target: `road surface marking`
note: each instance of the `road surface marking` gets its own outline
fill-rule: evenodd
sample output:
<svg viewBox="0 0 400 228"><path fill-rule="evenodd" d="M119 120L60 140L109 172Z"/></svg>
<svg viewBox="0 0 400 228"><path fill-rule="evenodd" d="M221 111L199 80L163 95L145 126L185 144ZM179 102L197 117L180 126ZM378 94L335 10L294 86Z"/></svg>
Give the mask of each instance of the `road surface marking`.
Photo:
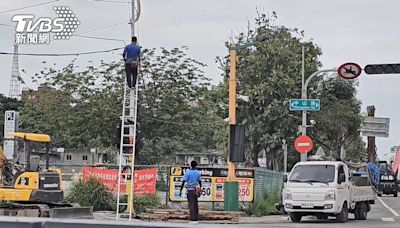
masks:
<svg viewBox="0 0 400 228"><path fill-rule="evenodd" d="M384 222L395 222L394 218L382 218L380 219Z"/></svg>
<svg viewBox="0 0 400 228"><path fill-rule="evenodd" d="M386 207L390 212L391 210L391 213L397 217L399 217L400 215L394 210L384 203L384 201L379 197L377 197L377 198L384 207Z"/></svg>

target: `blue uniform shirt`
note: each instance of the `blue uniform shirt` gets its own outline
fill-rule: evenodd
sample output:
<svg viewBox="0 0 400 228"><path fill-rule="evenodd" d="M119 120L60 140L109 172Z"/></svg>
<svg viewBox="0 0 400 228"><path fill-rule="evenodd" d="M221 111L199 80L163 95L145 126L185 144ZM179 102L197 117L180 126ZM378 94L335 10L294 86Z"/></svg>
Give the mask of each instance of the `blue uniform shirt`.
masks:
<svg viewBox="0 0 400 228"><path fill-rule="evenodd" d="M195 190L195 189L197 185L201 180L201 175L199 171L195 169L189 169L187 170L186 170L184 175L183 178L183 182L184 180L187 184L187 190Z"/></svg>
<svg viewBox="0 0 400 228"><path fill-rule="evenodd" d="M123 52L123 55L124 59L133 61L137 61L139 59L140 55L140 51L141 47L139 45L135 44L130 44L126 46Z"/></svg>

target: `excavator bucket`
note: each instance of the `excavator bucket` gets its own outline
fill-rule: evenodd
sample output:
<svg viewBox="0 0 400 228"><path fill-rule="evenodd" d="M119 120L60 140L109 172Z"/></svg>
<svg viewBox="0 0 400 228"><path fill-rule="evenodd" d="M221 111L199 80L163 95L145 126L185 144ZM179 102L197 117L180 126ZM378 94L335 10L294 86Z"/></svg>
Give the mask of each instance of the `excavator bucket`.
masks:
<svg viewBox="0 0 400 228"><path fill-rule="evenodd" d="M49 217L52 218L61 218L80 219L93 219L93 208L91 207L60 207L56 208L51 208L49 211Z"/></svg>

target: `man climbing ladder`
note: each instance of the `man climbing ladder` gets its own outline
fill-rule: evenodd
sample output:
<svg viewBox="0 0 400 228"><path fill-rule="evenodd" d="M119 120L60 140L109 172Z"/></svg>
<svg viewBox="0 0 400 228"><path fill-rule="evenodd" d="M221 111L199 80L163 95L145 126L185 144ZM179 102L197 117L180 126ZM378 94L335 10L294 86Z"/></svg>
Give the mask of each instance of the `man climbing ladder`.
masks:
<svg viewBox="0 0 400 228"><path fill-rule="evenodd" d="M128 45L124 48L123 55L123 56L125 63L125 68L127 84L131 89L135 88L137 79L138 71L138 66L140 58L141 48L137 43L137 37L133 36L131 40L132 43Z"/></svg>
<svg viewBox="0 0 400 228"><path fill-rule="evenodd" d="M126 46L124 50L123 55L125 61L126 81L124 88L122 113L121 117L120 140L119 166L118 170L117 195L117 204L116 217L117 219L124 218L132 219L135 213L134 209L133 200L134 195L133 191L134 187L134 179L136 144L137 116L138 92L138 76L140 73L140 47L137 43L137 38L132 35L132 43ZM121 202L121 197L126 197L127 202Z"/></svg>

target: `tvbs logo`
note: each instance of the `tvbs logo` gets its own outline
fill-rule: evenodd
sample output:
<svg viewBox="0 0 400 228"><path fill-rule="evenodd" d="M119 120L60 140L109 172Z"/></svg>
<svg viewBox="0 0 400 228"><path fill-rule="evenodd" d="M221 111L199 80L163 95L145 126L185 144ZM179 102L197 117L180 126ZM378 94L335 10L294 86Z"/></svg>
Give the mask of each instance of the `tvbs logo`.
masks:
<svg viewBox="0 0 400 228"><path fill-rule="evenodd" d="M17 23L16 26L16 35L15 40L16 44L48 44L50 41L50 34L54 33L53 39L58 40L66 40L70 38L73 34L77 28L80 23L79 21L72 11L68 6L55 6L54 9L58 16L57 18L44 17L40 17L35 19L35 15L31 14L21 14L13 16L12 21Z"/></svg>
<svg viewBox="0 0 400 228"><path fill-rule="evenodd" d="M34 15L15 15L12 19L13 22L17 22L16 31L17 32L32 32L36 30L37 28L38 32L61 32L64 28L64 19L60 18L57 18L53 20L50 18L40 18L34 23L33 18L34 20Z"/></svg>

